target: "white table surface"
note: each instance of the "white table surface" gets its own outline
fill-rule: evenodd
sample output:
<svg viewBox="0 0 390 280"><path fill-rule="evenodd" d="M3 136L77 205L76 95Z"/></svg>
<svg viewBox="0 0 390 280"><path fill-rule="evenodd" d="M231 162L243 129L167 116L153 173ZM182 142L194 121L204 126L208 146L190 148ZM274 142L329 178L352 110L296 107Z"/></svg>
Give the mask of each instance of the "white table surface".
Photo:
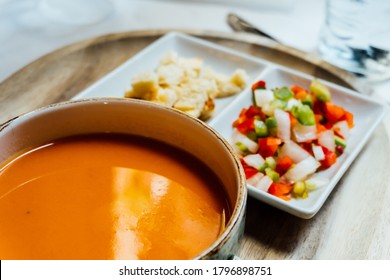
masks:
<svg viewBox="0 0 390 280"><path fill-rule="evenodd" d="M79 26L59 23L50 19L39 13L37 7L39 0L0 0L0 82L4 80L18 70L40 57L59 48L84 39L109 33L134 30L157 29L197 29L233 32L227 23L226 19L228 12L234 12L262 29L284 44L309 52L316 53L316 46L325 14L325 0L276 0L272 1L262 0L224 0L195 0L191 1L179 0L109 0L112 4L112 13L104 20L99 23ZM390 80L371 84L376 98L390 100Z"/></svg>

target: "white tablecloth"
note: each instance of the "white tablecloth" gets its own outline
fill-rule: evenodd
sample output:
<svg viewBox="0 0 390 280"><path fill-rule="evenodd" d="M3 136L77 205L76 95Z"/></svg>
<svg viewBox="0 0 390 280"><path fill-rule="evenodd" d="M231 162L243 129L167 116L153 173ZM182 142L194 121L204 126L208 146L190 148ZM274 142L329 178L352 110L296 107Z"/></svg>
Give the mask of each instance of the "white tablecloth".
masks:
<svg viewBox="0 0 390 280"><path fill-rule="evenodd" d="M29 63L48 53L66 45L91 37L109 33L133 30L176 28L181 29L200 29L233 32L227 23L226 19L229 12L234 12L265 31L284 44L309 52L315 52L320 30L324 20L325 12L325 0L276 0L272 1L262 0L209 0L195 0L191 1L179 0L109 0L112 5L112 10L104 20L94 24L82 25L63 24L52 20L42 14L38 8L39 0L0 0L0 82ZM372 85L376 97L390 100L390 81L385 81Z"/></svg>

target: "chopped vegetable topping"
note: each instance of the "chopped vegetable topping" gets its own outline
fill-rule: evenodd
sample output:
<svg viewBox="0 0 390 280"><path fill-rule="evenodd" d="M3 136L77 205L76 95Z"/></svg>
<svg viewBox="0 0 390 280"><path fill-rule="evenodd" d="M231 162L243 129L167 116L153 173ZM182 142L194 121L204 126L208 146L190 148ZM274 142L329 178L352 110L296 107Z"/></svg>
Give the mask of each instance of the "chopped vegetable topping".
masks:
<svg viewBox="0 0 390 280"><path fill-rule="evenodd" d="M309 90L295 84L290 87L284 86L280 88L268 89L265 81L258 81L252 85L253 100L254 104L247 108L243 108L238 117L233 123L234 131L232 139L237 152L241 158L248 184L287 201L292 198L301 199L308 197L309 193L315 189L321 186L325 183L314 176L317 172L328 168L335 164L338 156L342 155L347 147L347 141L354 124L353 114L343 108L332 103L330 89L315 78L311 84Z"/></svg>

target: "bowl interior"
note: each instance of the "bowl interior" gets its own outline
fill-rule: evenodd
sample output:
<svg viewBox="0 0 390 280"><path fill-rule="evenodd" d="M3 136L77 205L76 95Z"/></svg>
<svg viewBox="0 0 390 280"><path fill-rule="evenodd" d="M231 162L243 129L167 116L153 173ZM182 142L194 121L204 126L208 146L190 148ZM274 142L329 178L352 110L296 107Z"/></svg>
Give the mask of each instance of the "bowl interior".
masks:
<svg viewBox="0 0 390 280"><path fill-rule="evenodd" d="M97 133L116 133L129 134L152 138L172 145L188 152L202 161L217 175L225 189L232 212L231 219L228 224L227 229L242 205L243 196L245 196L245 185L243 174L237 160L226 141L221 138L217 133L202 122L179 111L161 106L148 102L130 99L108 99L94 99L68 102L52 105L27 114L15 119L4 125L0 132L0 163L5 161L16 153L34 146L42 145L51 140L74 135Z"/></svg>

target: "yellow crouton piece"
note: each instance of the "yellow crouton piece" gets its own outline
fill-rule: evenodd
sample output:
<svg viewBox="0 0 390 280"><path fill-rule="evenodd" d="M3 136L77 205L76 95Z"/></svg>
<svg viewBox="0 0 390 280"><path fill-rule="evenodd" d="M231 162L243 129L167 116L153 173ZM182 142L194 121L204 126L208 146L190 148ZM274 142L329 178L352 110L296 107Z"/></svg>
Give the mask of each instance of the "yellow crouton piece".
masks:
<svg viewBox="0 0 390 280"><path fill-rule="evenodd" d="M217 96L218 97L226 97L234 95L238 93L244 89L247 83L248 78L246 72L240 69L239 69L234 72L230 78L223 81L219 83L219 92Z"/></svg>
<svg viewBox="0 0 390 280"><path fill-rule="evenodd" d="M134 77L132 84L132 89L127 91L125 96L135 98L148 99L148 96L151 96L157 92L158 90L157 76L155 73L151 72L147 72L138 75Z"/></svg>
<svg viewBox="0 0 390 280"><path fill-rule="evenodd" d="M244 89L247 83L248 79L248 77L245 71L241 69L237 69L231 76L230 78L230 82L233 84L234 84L241 88L239 89Z"/></svg>
<svg viewBox="0 0 390 280"><path fill-rule="evenodd" d="M179 58L175 52L168 52L160 61L154 71L141 74L134 77L131 84L132 88L125 92L125 97L134 98L139 98L161 104L178 109L192 116L203 120L207 120L214 114L215 108L215 103L214 98L230 96L239 93L245 88L248 78L246 72L240 69L236 70L230 77L224 74L216 72L211 68L203 65L203 59L198 57L192 58Z"/></svg>
<svg viewBox="0 0 390 280"><path fill-rule="evenodd" d="M170 88L159 88L157 92L150 100L151 101L171 107L175 104L178 98L177 94L175 90Z"/></svg>

